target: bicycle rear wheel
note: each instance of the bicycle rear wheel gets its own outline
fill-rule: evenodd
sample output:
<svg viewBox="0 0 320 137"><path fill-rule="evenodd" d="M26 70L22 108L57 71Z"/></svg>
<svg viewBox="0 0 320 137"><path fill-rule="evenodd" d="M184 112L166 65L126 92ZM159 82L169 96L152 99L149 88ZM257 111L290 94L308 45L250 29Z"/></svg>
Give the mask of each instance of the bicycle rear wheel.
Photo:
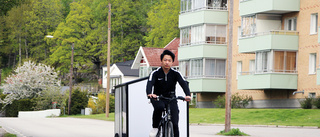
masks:
<svg viewBox="0 0 320 137"><path fill-rule="evenodd" d="M165 125L165 137L174 137L173 124L171 121L168 121Z"/></svg>

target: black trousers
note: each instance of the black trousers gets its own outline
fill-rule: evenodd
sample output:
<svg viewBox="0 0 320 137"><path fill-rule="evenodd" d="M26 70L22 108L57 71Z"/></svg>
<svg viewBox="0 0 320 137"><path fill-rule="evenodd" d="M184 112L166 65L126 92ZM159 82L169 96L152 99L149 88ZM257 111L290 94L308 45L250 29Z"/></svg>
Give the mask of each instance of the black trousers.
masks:
<svg viewBox="0 0 320 137"><path fill-rule="evenodd" d="M168 102L164 101L158 101L151 99L151 102L154 108L153 117L153 125L152 123L153 128L158 128L160 122L162 117L162 112L163 112L165 107ZM177 102L176 100L170 102L171 118L173 124L174 132L174 137L179 137L179 129L178 125L179 117L179 111L178 107Z"/></svg>

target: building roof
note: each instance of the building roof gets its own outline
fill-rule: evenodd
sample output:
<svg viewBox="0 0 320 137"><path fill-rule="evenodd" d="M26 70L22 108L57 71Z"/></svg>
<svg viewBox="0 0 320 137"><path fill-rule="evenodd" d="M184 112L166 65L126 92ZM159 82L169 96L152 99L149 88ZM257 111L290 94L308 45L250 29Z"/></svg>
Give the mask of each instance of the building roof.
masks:
<svg viewBox="0 0 320 137"><path fill-rule="evenodd" d="M141 59L144 58L148 66L161 67L160 56L165 49L169 50L175 54L175 59L173 63L173 66L179 66L178 55L178 48L180 43L180 39L179 38L175 38L170 42L163 48L142 47L141 46L134 61L132 67L132 69L137 69L139 68Z"/></svg>
<svg viewBox="0 0 320 137"><path fill-rule="evenodd" d="M115 66L118 67L121 72L122 72L124 76L135 76L139 77L139 70L133 69L131 69L131 67L133 63L134 60L130 60L128 61L115 63L109 66L117 65ZM108 67L105 65L103 66L101 67Z"/></svg>
<svg viewBox="0 0 320 137"><path fill-rule="evenodd" d="M115 63L117 66L121 71L124 75L125 76L135 76L139 77L139 70L133 69L131 69L131 67L133 63L134 60L131 60L123 62Z"/></svg>

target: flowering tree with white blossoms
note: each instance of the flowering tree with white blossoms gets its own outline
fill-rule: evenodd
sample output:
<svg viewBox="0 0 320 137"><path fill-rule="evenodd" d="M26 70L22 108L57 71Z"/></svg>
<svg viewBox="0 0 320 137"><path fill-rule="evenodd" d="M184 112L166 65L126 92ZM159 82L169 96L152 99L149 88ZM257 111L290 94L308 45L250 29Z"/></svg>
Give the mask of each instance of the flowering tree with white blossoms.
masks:
<svg viewBox="0 0 320 137"><path fill-rule="evenodd" d="M58 79L58 75L56 71L54 69L49 66L39 63L38 65L31 61L27 61L29 62L24 62L24 64L16 69L15 68L14 73L5 79L6 84L3 85L4 90L3 94L8 94L5 99L1 100L0 98L0 103L3 103L4 105L5 106L12 103L15 100L23 99L28 98L32 98L41 96L43 90L44 91L52 91L54 92L58 90L60 91L60 80Z"/></svg>

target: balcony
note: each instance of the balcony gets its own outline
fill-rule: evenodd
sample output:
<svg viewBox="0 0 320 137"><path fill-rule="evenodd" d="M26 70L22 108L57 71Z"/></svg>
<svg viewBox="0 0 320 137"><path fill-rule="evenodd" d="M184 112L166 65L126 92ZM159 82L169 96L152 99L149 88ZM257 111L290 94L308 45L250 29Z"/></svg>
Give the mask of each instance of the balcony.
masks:
<svg viewBox="0 0 320 137"><path fill-rule="evenodd" d="M192 46L187 46L179 47L178 49L179 53L178 60L184 60L198 58L219 58L226 59L227 57L227 46L225 45L210 45L202 44L204 45ZM190 54L191 53L193 54Z"/></svg>
<svg viewBox="0 0 320 137"><path fill-rule="evenodd" d="M278 31L271 31L263 33L256 33L255 35L251 36L243 37L239 39L239 53L254 53L255 51L264 50L276 49L277 50L294 50L294 51L298 50L299 40L299 33L295 31L286 31L280 30Z"/></svg>
<svg viewBox="0 0 320 137"><path fill-rule="evenodd" d="M281 14L292 12L300 11L300 0L242 0L240 3L239 10L240 8L240 16L244 16L261 13Z"/></svg>
<svg viewBox="0 0 320 137"><path fill-rule="evenodd" d="M293 90L297 89L297 87L298 75L295 73L264 73L260 74L254 74L242 75L238 76L238 89L244 90L245 89L253 89L257 90L264 89L293 89Z"/></svg>
<svg viewBox="0 0 320 137"><path fill-rule="evenodd" d="M226 79L224 78L217 79L209 78L188 78L189 85L191 92L225 92L226 90Z"/></svg>
<svg viewBox="0 0 320 137"><path fill-rule="evenodd" d="M181 28L194 25L203 24L228 24L228 11L226 10L199 10L201 11L189 12L182 14L179 15L179 28Z"/></svg>

